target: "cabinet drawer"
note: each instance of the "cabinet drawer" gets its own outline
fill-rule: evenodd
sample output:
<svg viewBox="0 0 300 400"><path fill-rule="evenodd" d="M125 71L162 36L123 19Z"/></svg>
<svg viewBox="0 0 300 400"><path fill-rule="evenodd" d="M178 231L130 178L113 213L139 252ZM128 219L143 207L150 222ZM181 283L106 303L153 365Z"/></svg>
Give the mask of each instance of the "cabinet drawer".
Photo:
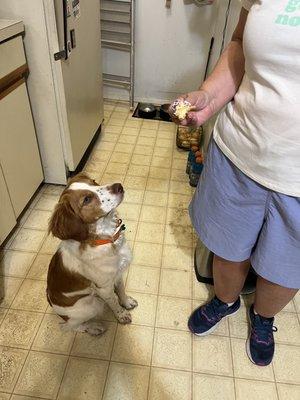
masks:
<svg viewBox="0 0 300 400"><path fill-rule="evenodd" d="M19 81L6 96L0 99L0 119L1 123L0 140L0 160L14 210L17 218L22 211L42 181L43 177L38 147L25 82Z"/></svg>
<svg viewBox="0 0 300 400"><path fill-rule="evenodd" d="M26 60L24 51L22 37L18 36L13 39L7 41L1 44L0 45L0 80L9 74L26 64Z"/></svg>

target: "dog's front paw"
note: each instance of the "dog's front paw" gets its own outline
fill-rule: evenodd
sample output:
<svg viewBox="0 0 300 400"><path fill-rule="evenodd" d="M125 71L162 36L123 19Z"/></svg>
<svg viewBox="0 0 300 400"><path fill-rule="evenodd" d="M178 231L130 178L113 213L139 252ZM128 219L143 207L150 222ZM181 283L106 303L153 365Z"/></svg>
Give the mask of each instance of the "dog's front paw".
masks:
<svg viewBox="0 0 300 400"><path fill-rule="evenodd" d="M124 310L121 311L116 313L116 317L119 323L124 324L130 324L132 322L132 318L130 313Z"/></svg>
<svg viewBox="0 0 300 400"><path fill-rule="evenodd" d="M128 310L130 310L138 306L138 302L133 298L129 296L128 296L125 303L121 305Z"/></svg>

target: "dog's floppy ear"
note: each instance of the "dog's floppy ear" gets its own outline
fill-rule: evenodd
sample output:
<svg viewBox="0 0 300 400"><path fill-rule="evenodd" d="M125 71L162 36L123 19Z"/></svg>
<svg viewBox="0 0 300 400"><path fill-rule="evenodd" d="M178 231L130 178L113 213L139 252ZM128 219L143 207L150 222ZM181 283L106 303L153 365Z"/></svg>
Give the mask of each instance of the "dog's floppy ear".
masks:
<svg viewBox="0 0 300 400"><path fill-rule="evenodd" d="M89 234L88 227L74 211L71 205L70 199L68 194L63 194L59 202L56 206L51 218L49 222L49 227L48 231L52 233L56 237L62 240L68 240L72 239L80 242L86 240Z"/></svg>

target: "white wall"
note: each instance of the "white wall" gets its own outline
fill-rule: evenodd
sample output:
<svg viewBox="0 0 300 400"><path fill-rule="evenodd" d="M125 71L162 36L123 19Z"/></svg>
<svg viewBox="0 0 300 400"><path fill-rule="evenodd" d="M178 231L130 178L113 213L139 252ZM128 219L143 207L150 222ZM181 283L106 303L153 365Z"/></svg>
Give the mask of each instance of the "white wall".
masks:
<svg viewBox="0 0 300 400"><path fill-rule="evenodd" d="M172 0L170 9L165 8L165 0L136 0L136 26L135 99L141 101L149 101L161 103L167 102L182 93L196 89L203 79L213 30L218 0L212 5L200 7L196 6L192 0ZM128 53L122 56L111 50L103 49L104 73L117 73L128 72ZM104 97L128 99L128 92L122 89L105 87Z"/></svg>

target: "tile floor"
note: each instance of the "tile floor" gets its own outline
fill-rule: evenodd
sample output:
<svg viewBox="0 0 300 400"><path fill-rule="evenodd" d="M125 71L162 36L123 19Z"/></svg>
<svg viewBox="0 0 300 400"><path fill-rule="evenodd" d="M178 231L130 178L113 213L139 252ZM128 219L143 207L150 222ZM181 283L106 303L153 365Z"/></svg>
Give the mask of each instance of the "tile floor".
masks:
<svg viewBox="0 0 300 400"><path fill-rule="evenodd" d="M195 239L190 226L186 208L192 194L185 173L186 153L177 150L175 144L175 128L174 124L132 119L126 104L107 101L105 105L105 128L85 169L101 184L120 180L126 187L126 199L119 209L127 227L127 237L134 253L134 260L126 278L127 291L139 301L139 307L133 311L133 323L129 326L118 325L109 310L104 314L108 331L101 337L91 337L85 334L61 333L56 316L52 314L45 297L45 282L48 263L59 242L46 234L47 221L62 189L57 186L45 185L38 194L23 217L19 228L0 254L1 278L5 286L5 298L0 307L0 399L25 400L33 399L86 400L221 400L300 400L300 295L277 317L277 350L273 364L265 368L256 367L250 363L245 353L245 339L247 335L246 308L231 319L223 323L213 335L203 338L192 337L186 328L186 321L193 307L211 296L211 289L196 282L193 271L193 250Z"/></svg>

